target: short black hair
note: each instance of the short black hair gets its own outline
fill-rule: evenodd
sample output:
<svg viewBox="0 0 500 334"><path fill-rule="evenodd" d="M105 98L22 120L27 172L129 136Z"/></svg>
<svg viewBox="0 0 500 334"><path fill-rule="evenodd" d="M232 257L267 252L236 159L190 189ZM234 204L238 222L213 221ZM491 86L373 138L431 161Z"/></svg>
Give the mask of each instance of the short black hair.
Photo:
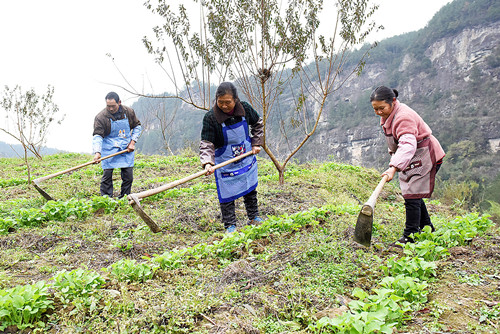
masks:
<svg viewBox="0 0 500 334"><path fill-rule="evenodd" d="M116 103L119 103L120 99L117 93L115 92L110 92L106 95L105 100L115 100Z"/></svg>
<svg viewBox="0 0 500 334"><path fill-rule="evenodd" d="M392 105L393 99L398 97L399 93L396 89L392 89L385 86L378 86L372 93L370 97L370 102L375 101L384 101Z"/></svg>
<svg viewBox="0 0 500 334"><path fill-rule="evenodd" d="M220 97L224 95L229 94L236 100L238 99L238 95L237 90L234 84L230 82L222 82L218 87L216 91L215 96L216 100Z"/></svg>

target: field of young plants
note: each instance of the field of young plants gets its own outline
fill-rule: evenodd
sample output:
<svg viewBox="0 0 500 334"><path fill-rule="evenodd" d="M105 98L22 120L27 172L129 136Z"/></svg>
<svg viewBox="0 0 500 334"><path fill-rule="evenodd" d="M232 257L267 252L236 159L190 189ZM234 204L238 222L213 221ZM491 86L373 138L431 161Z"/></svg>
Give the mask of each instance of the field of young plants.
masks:
<svg viewBox="0 0 500 334"><path fill-rule="evenodd" d="M100 165L94 165L42 182L39 186L58 201L46 201L28 182L23 160L2 158L0 162L0 333L383 333L500 333L500 228L488 215L467 211L452 203L441 203L438 198L427 201L436 232L425 231L403 249L390 245L401 236L404 224L404 203L397 186L391 182L385 186L376 206L372 247L366 249L351 240L362 201L366 201L380 179L377 171L333 162L289 165L284 185L278 184L278 176L271 162L259 157L259 207L264 224L248 226L242 201L237 200L238 232L226 235L222 226L213 176L199 178L141 201L142 208L161 228L161 233L153 233L125 200L99 197ZM150 189L200 171L199 159L193 152L178 156L136 156L133 192ZM91 155L58 154L31 161L34 177L40 177L90 161ZM115 170L115 193L119 192L120 178Z"/></svg>

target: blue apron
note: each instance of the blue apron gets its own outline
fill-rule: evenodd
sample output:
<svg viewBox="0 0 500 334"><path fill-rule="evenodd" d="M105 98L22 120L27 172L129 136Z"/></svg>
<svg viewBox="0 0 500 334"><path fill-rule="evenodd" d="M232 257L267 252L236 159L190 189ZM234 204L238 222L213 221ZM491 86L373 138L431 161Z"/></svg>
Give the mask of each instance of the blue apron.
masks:
<svg viewBox="0 0 500 334"><path fill-rule="evenodd" d="M111 124L111 131L109 135L103 138L101 157L104 157L109 155L126 149L131 140L131 129L126 115L124 112L124 119L114 121L110 118ZM102 168L105 169L120 168L133 167L134 163L134 152L130 152L128 153L124 153L102 161Z"/></svg>
<svg viewBox="0 0 500 334"><path fill-rule="evenodd" d="M255 155L250 155L238 161L220 168L215 171L215 176L218 194L219 202L224 203L230 202L249 193L257 187L258 182L257 161ZM252 150L251 142L248 131L248 125L244 116L241 121L233 125L227 126L222 122L222 128L224 139L224 145L215 151L215 163L218 164L238 156Z"/></svg>

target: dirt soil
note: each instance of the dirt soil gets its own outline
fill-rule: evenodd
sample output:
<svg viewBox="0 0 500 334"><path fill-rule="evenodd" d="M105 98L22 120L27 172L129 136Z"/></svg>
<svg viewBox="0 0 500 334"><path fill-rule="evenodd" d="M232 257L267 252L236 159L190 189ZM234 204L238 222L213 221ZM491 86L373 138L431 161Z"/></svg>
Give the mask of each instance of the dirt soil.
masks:
<svg viewBox="0 0 500 334"><path fill-rule="evenodd" d="M500 236L489 236L473 239L469 247L454 247L449 249L450 257L439 264L438 281L430 285L429 306L416 313L406 328L397 333L499 333L500 328L497 315L496 320L486 319L480 322L480 315L478 311L482 309L492 312L494 307L500 303Z"/></svg>

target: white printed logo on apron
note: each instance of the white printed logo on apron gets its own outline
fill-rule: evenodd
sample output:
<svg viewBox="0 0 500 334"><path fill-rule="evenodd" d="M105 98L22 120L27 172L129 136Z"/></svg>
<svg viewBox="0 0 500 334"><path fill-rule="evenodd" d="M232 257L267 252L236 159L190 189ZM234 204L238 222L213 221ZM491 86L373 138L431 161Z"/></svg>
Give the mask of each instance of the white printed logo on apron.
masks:
<svg viewBox="0 0 500 334"><path fill-rule="evenodd" d="M245 153L246 151L245 144L246 143L242 142L238 144L235 144L231 145L231 147L232 153L234 157L240 156L240 155Z"/></svg>

